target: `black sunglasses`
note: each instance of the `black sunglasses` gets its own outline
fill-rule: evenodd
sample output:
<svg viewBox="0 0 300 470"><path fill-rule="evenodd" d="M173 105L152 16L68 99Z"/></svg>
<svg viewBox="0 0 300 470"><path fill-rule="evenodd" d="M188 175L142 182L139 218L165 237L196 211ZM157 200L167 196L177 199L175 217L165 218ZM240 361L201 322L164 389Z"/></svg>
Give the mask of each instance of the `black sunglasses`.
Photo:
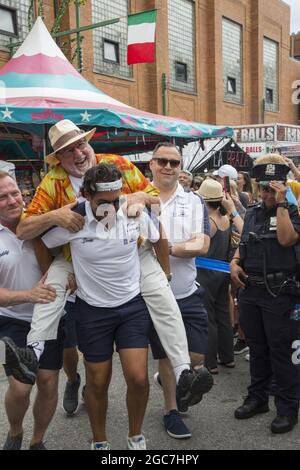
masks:
<svg viewBox="0 0 300 470"><path fill-rule="evenodd" d="M180 160L171 160L164 158L155 158L151 159L157 161L158 165L162 167L166 167L169 163L171 168L177 168L180 166L181 162Z"/></svg>

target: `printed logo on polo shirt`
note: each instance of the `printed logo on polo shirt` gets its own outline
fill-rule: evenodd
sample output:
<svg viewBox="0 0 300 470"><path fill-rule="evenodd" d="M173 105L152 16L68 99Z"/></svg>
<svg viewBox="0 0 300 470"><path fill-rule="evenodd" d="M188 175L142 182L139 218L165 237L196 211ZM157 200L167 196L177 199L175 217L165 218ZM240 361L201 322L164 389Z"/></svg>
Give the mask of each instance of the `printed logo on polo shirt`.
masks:
<svg viewBox="0 0 300 470"><path fill-rule="evenodd" d="M83 238L82 240L82 244L84 244L94 242L94 239L92 238Z"/></svg>
<svg viewBox="0 0 300 470"><path fill-rule="evenodd" d="M0 253L0 257L4 256L9 254L9 250L6 250Z"/></svg>

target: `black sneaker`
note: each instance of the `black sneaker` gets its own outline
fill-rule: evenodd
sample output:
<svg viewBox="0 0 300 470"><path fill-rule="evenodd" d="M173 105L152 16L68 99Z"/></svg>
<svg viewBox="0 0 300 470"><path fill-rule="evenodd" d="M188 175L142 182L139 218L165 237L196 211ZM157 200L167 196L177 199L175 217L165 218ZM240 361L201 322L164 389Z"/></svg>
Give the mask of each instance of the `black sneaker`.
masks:
<svg viewBox="0 0 300 470"><path fill-rule="evenodd" d="M248 352L249 350L249 348L246 343L245 340L238 338L237 341L234 346L233 351L234 349L234 354L237 355Z"/></svg>
<svg viewBox="0 0 300 470"><path fill-rule="evenodd" d="M36 443L32 445L30 445L29 450L48 450L45 446L43 442L42 441L40 442Z"/></svg>
<svg viewBox="0 0 300 470"><path fill-rule="evenodd" d="M14 437L11 436L9 432L6 439L6 440L3 446L2 450L20 450L22 445L23 435L23 433L20 434Z"/></svg>
<svg viewBox="0 0 300 470"><path fill-rule="evenodd" d="M189 406L192 406L198 403L202 400L203 394L207 393L211 389L213 385L213 377L205 367L202 367L196 370L184 370L181 374L176 390L177 407L180 412L186 412Z"/></svg>
<svg viewBox="0 0 300 470"><path fill-rule="evenodd" d="M174 409L174 410L169 411L164 417L164 424L166 432L172 437L176 439L186 439L191 437L192 435L191 433L185 424L182 420L178 411Z"/></svg>
<svg viewBox="0 0 300 470"><path fill-rule="evenodd" d="M1 340L5 343L6 349L6 365L12 369L12 374L14 378L23 383L27 384L34 385L38 368L38 361L35 354L33 349L30 347L21 348L17 346L11 338L7 337L2 337Z"/></svg>
<svg viewBox="0 0 300 470"><path fill-rule="evenodd" d="M80 375L77 372L77 378L75 382L73 382L67 381L64 393L63 400L63 408L67 415L71 416L71 415L75 414L78 409L79 403L78 397L78 393L81 381Z"/></svg>

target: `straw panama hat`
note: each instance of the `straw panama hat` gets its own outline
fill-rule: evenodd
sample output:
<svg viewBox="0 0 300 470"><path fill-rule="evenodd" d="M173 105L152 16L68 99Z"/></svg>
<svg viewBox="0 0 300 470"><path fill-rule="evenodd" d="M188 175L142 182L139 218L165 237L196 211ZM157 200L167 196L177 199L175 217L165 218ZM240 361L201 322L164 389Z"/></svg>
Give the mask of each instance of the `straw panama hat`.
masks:
<svg viewBox="0 0 300 470"><path fill-rule="evenodd" d="M62 150L66 147L75 142L84 138L87 142L92 138L97 128L93 128L92 130L85 132L79 128L71 121L67 119L65 119L58 122L50 128L49 133L49 139L54 152L46 156L45 155L45 160L48 164L53 166L58 164L59 160L55 157L56 153Z"/></svg>
<svg viewBox="0 0 300 470"><path fill-rule="evenodd" d="M205 201L211 202L215 202L219 201L223 199L223 189L221 184L217 181L211 178L207 178L202 184L200 188L197 192Z"/></svg>

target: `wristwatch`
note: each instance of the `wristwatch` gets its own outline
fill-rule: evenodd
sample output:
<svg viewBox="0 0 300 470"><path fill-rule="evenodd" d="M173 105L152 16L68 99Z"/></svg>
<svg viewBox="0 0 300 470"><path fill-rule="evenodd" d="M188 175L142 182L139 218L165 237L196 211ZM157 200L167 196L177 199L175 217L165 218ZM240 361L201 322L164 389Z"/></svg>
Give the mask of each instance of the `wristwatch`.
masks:
<svg viewBox="0 0 300 470"><path fill-rule="evenodd" d="M172 280L173 274L171 273L167 274L166 273L167 280L170 282Z"/></svg>
<svg viewBox="0 0 300 470"><path fill-rule="evenodd" d="M278 203L277 202L277 206L275 207L279 208L277 207L288 209L289 207L289 203L286 201Z"/></svg>
<svg viewBox="0 0 300 470"><path fill-rule="evenodd" d="M237 210L234 210L230 215L230 220L233 220L236 216L240 215L239 214Z"/></svg>

